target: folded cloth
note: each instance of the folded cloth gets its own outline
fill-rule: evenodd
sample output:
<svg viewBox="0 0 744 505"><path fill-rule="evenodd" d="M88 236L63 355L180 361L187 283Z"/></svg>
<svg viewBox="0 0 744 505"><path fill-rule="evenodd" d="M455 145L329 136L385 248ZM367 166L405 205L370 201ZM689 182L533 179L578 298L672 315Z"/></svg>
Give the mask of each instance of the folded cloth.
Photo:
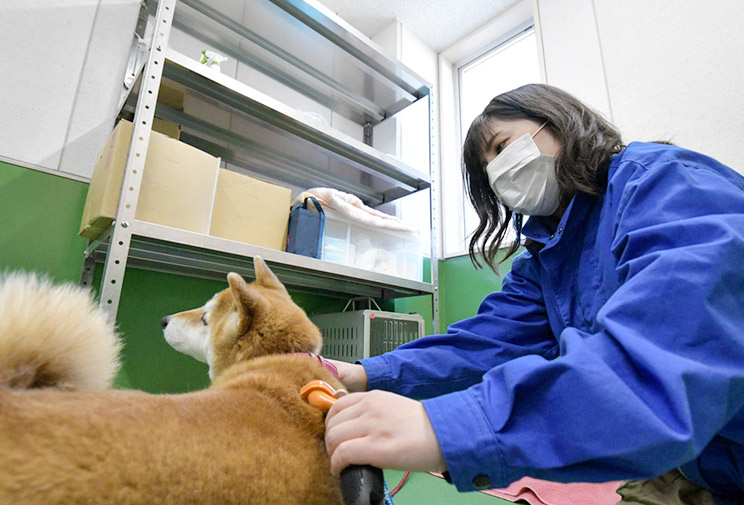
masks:
<svg viewBox="0 0 744 505"><path fill-rule="evenodd" d="M415 233L416 230L402 222L399 218L379 211L365 205L357 196L331 188L318 187L309 189L297 196L292 204L302 202L309 196L313 196L325 207L331 208L351 220L367 225L402 232Z"/></svg>
<svg viewBox="0 0 744 505"><path fill-rule="evenodd" d="M522 501L534 505L614 505L618 502L620 497L616 491L621 482L617 481L601 483L559 483L524 477L506 488L486 490L481 492L512 502ZM441 474L434 473L434 475L441 476Z"/></svg>
<svg viewBox="0 0 744 505"><path fill-rule="evenodd" d="M496 490L486 490L485 493L511 501L523 500L532 505L615 505L620 498L616 491L621 482L593 483L557 483L524 477L504 489Z"/></svg>

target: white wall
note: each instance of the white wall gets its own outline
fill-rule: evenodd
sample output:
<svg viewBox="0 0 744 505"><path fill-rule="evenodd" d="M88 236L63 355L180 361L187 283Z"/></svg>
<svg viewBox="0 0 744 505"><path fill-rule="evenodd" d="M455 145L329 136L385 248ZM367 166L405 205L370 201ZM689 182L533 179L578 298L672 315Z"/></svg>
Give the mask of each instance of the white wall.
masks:
<svg viewBox="0 0 744 505"><path fill-rule="evenodd" d="M610 118L611 110L604 73L603 61L597 28L594 18L593 0L564 0L560 2L548 0L536 0L533 5L535 25L542 42L545 72L544 78L547 83L557 86L574 95L588 105Z"/></svg>
<svg viewBox="0 0 744 505"><path fill-rule="evenodd" d="M424 173L429 174L429 132L428 128L429 106L426 99L422 99L397 114L390 120L385 121L375 128L374 146L386 152L393 153L410 166ZM434 96L438 94L438 57L436 53L402 25L399 21L395 20L371 39L390 57L397 59L432 85ZM434 104L438 108L438 101Z"/></svg>
<svg viewBox="0 0 744 505"><path fill-rule="evenodd" d="M715 2L646 0L536 0L537 14L542 35L547 82L567 90L604 113L621 131L625 141L666 139L684 147L706 153L744 174L744 144L741 140L744 129L744 96L741 91L744 80L744 39L740 34L744 21L744 3L739 0L719 0Z"/></svg>
<svg viewBox="0 0 744 505"><path fill-rule="evenodd" d="M535 0L531 1L544 52L546 81L567 90L602 112L620 128L626 141L664 139L704 152L744 173L744 144L738 140L744 130L744 97L740 91L743 80L744 41L739 32L744 23L744 3L739 0L719 0L715 2L643 0ZM97 152L111 129L140 1L136 0L4 0L0 5L0 39L5 49L0 55L3 77L0 82L0 158L80 177L89 177ZM436 55L397 23L382 32L376 41L438 87ZM420 145L421 140L407 142L398 131L394 134L400 146ZM443 108L443 132L451 114ZM399 155L416 160L416 155L402 149Z"/></svg>
<svg viewBox="0 0 744 505"><path fill-rule="evenodd" d="M676 144L711 155L744 174L744 143L740 141L744 127L744 95L741 91L744 80L744 39L739 33L744 23L744 3L739 0L719 0L715 2L700 2L696 0L525 0L440 54L441 130L443 220L446 255L457 255L467 248L463 240L466 230L463 212L469 211L469 202L465 201L459 171L462 139L458 139L453 66L530 17L534 19L542 61L543 81L564 89L603 114L619 128L625 141L670 140Z"/></svg>
<svg viewBox="0 0 744 505"><path fill-rule="evenodd" d="M428 175L430 171L430 156L429 103L428 99L421 99L375 127L373 146L394 155L410 166ZM394 20L371 39L390 57L397 59L432 85L432 91L434 98L434 124L438 123L438 54L424 44L398 21ZM382 211L394 214L419 231L424 244L430 243L431 219L429 203L430 193L427 189L405 197L391 204L379 207ZM432 184L438 193L439 187L438 155L435 151L431 165ZM434 224L439 233L441 225L439 213L435 211Z"/></svg>
<svg viewBox="0 0 744 505"><path fill-rule="evenodd" d="M139 10L139 0L3 0L0 6L0 41L4 50L0 53L0 67L4 76L0 81L0 159L75 177L90 177L98 152L111 130L130 46Z"/></svg>

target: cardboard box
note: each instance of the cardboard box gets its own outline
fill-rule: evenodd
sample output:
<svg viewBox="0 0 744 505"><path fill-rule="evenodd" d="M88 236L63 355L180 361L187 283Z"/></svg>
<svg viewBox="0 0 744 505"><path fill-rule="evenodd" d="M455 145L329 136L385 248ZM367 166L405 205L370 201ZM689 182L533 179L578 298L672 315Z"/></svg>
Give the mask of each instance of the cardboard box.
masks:
<svg viewBox="0 0 744 505"><path fill-rule="evenodd" d="M286 250L286 241L292 190L226 169L220 169L215 194L210 231L210 235L283 251Z"/></svg>
<svg viewBox="0 0 744 505"><path fill-rule="evenodd" d="M185 98L184 92L177 89L166 84L161 84L158 95L158 103L179 111L183 111ZM179 124L157 117L157 111L152 126L153 130L164 134L175 139L179 139L181 127Z"/></svg>
<svg viewBox="0 0 744 505"><path fill-rule="evenodd" d="M154 117L152 129L157 132L161 133L171 138L177 139L181 138L180 137L181 126L177 123L160 118Z"/></svg>
<svg viewBox="0 0 744 505"><path fill-rule="evenodd" d="M185 95L180 86L176 87L163 83L162 82L159 90L157 99L158 103L162 104L174 109L181 111L184 109Z"/></svg>
<svg viewBox="0 0 744 505"><path fill-rule="evenodd" d="M208 233L212 202L220 160L191 146L153 131L150 138L138 203L135 215L136 219L202 233ZM95 238L110 225L116 215L133 129L132 122L121 120L109 138L97 162L90 184L83 213L80 235L90 239Z"/></svg>

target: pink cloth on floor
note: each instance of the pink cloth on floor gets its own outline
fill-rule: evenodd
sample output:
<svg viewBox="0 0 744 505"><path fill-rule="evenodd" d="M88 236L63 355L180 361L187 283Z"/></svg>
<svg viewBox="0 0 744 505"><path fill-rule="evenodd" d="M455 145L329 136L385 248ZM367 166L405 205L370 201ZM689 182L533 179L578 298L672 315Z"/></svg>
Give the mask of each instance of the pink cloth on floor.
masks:
<svg viewBox="0 0 744 505"><path fill-rule="evenodd" d="M558 483L525 477L502 489L485 490L481 492L509 501L514 502L521 500L533 505L614 505L620 500L620 496L616 493L616 489L620 485L620 481L601 483Z"/></svg>
<svg viewBox="0 0 744 505"><path fill-rule="evenodd" d="M485 493L511 501L523 500L533 505L614 505L620 500L620 496L615 491L621 482L593 483L557 483L524 477L504 489L492 490L486 490Z"/></svg>

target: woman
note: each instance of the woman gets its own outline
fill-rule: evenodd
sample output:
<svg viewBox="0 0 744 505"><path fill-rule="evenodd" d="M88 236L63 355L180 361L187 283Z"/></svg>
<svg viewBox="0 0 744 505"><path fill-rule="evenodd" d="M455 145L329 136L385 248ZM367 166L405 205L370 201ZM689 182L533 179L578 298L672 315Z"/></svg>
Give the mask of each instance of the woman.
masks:
<svg viewBox="0 0 744 505"><path fill-rule="evenodd" d="M744 178L711 158L663 143L633 143L623 147L619 133L598 115L566 93L546 85L528 85L497 96L473 122L464 143L464 172L470 199L481 220L470 242L470 256L477 265L477 249L491 269L512 220L526 250L515 259L500 291L485 297L476 316L452 325L444 335L426 337L356 365L339 363L341 378L353 391L375 390L343 397L328 414L326 439L334 473L349 464L367 463L383 467L416 470L447 470L459 491L505 486L524 476L563 482L639 479L620 487L623 503L714 503L739 503L744 495Z"/></svg>

